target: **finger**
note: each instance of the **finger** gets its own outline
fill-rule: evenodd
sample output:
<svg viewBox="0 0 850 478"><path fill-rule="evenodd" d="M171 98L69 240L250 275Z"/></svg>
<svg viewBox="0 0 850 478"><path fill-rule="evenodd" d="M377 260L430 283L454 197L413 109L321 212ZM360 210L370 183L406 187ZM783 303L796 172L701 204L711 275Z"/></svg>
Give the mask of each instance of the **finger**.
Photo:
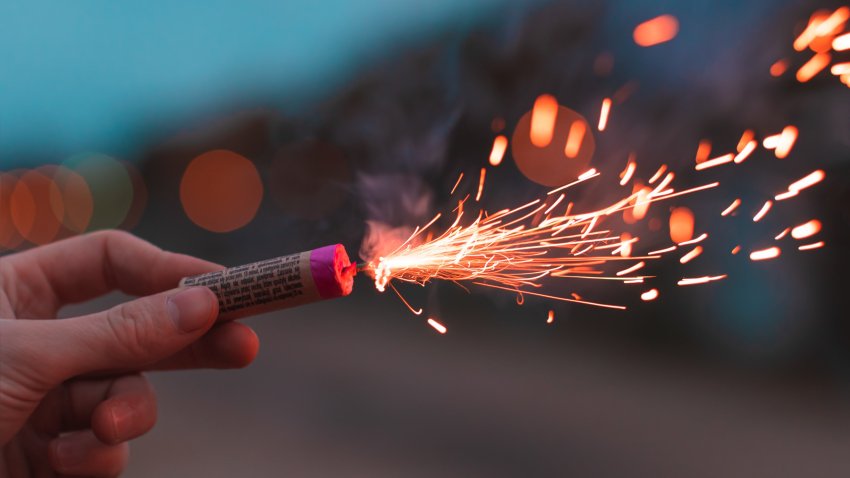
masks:
<svg viewBox="0 0 850 478"><path fill-rule="evenodd" d="M147 370L165 370L211 368L218 369L243 368L253 362L259 350L259 340L255 332L249 327L243 324L234 322L230 322L217 325L200 339L172 356L149 366Z"/></svg>
<svg viewBox="0 0 850 478"><path fill-rule="evenodd" d="M28 342L30 346L39 348L41 361L28 365L39 375L48 378L57 384L74 376L95 372L122 370L137 370L173 355L195 341L212 326L218 311L218 303L214 294L204 286L178 289L128 302L103 312L57 321L17 320L13 326L23 330L21 336L32 338Z"/></svg>
<svg viewBox="0 0 850 478"><path fill-rule="evenodd" d="M35 302L41 305L43 313L57 310L62 305L84 301L101 295L115 289L137 296L152 294L176 287L180 279L187 276L218 270L221 266L189 256L164 251L128 233L119 231L101 231L64 240L7 257L3 259L23 287L12 284L17 303Z"/></svg>
<svg viewBox="0 0 850 478"><path fill-rule="evenodd" d="M123 443L116 445L108 445L99 441L92 431L86 430L66 434L51 441L48 447L48 460L55 471L62 474L98 477L114 477L119 475L126 467L129 457L129 447L127 443Z"/></svg>

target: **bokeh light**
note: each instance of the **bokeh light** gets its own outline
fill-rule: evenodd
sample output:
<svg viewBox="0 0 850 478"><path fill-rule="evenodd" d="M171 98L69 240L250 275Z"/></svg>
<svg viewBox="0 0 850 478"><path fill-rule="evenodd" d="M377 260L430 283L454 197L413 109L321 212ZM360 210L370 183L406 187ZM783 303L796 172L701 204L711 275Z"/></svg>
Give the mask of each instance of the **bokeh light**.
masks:
<svg viewBox="0 0 850 478"><path fill-rule="evenodd" d="M88 230L115 228L123 223L132 204L134 195L133 183L123 163L107 155L96 153L80 153L69 158L62 164L83 178L90 191L93 203L93 210Z"/></svg>
<svg viewBox="0 0 850 478"><path fill-rule="evenodd" d="M255 216L263 196L263 185L256 167L251 161L236 153L226 150L212 150L193 159L184 172L180 185L180 198L185 212L192 222L209 231L223 233L238 229L249 223Z"/></svg>
<svg viewBox="0 0 850 478"><path fill-rule="evenodd" d="M656 45L672 40L677 35L679 28L678 20L673 15L662 15L646 21L638 25L633 32L633 37L636 44L643 47L648 47Z"/></svg>
<svg viewBox="0 0 850 478"><path fill-rule="evenodd" d="M20 175L9 199L11 218L14 225L20 235L29 242L38 245L47 244L56 238L62 225L56 216L64 217L64 208L61 199L50 193L54 188L50 168L39 168L41 169L27 171Z"/></svg>
<svg viewBox="0 0 850 478"><path fill-rule="evenodd" d="M686 207L677 207L672 210L669 221L670 235L672 242L679 243L691 240L693 238L694 228L694 215L692 211Z"/></svg>
<svg viewBox="0 0 850 478"><path fill-rule="evenodd" d="M94 207L93 197L87 183L82 176L66 167L60 166L52 168L51 203L54 215L67 231L73 234L80 234L87 230L92 218Z"/></svg>
<svg viewBox="0 0 850 478"><path fill-rule="evenodd" d="M575 180L580 175L586 171L595 150L595 140L586 119L575 111L566 107L557 105L557 115L552 115L547 111L545 120L551 117L553 123L550 138L548 126L542 124L542 119L536 120L535 126L543 131L538 131L538 143L543 145L543 132L549 140L544 148L534 144L532 138L534 109L521 117L513 133L511 141L511 152L518 168L528 179L544 186L553 187L559 186ZM547 110L549 100L544 100L542 108ZM535 104L535 110L539 108L540 99Z"/></svg>
<svg viewBox="0 0 850 478"><path fill-rule="evenodd" d="M15 174L0 172L0 251L5 250L11 250L17 248L24 240L15 226L12 218L11 209L11 198L17 183L17 178Z"/></svg>

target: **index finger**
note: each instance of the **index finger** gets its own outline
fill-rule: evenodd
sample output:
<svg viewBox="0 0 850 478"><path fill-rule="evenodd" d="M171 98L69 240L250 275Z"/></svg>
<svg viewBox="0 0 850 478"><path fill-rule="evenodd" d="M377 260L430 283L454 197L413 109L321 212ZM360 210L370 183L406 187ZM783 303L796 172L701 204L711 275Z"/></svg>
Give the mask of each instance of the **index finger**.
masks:
<svg viewBox="0 0 850 478"><path fill-rule="evenodd" d="M130 234L122 231L100 231L60 241L1 259L14 275L15 280L10 282L13 303L20 304L39 302L51 306L54 312L63 305L86 301L116 289L131 295L149 295L176 287L182 277L220 270L222 266L186 255L168 252Z"/></svg>

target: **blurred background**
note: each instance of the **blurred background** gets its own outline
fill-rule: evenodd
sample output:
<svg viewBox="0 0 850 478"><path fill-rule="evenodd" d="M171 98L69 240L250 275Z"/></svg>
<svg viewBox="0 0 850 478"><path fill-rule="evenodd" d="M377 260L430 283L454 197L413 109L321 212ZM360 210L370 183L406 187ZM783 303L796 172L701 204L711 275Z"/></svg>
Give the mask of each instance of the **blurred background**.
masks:
<svg viewBox="0 0 850 478"><path fill-rule="evenodd" d="M527 298L521 307L514 296L444 284L402 288L405 296L448 327L441 336L390 294L379 294L363 275L350 297L249 319L262 341L258 360L246 370L183 372L151 375L160 397L160 420L155 430L135 443L127 476L849 476L850 459L850 331L846 298L850 200L850 78L803 66L829 51L831 64L850 61L850 53L829 50L844 21L796 51L791 45L813 18L827 18L841 3L803 0L709 1L456 1L174 2L83 3L38 1L0 3L0 252L8 254L91 230L121 227L163 247L232 266L340 241L356 256L369 219L395 227L413 227L456 205L448 193L461 171L468 177L459 188L475 195L480 168L488 169L482 205L493 211L539 197L553 175L575 176L592 166L604 175L569 198L586 210L631 192L616 184L630 154L638 161L635 176L647 180L662 163L677 173L678 188L720 181L718 189L653 206L644 214L611 218L610 227L640 236L641 251L664 247L684 216L689 238L708 231L705 254L684 266L671 257L651 266L660 297L648 303L639 298L646 287L573 282L567 293L628 306L625 312ZM586 120L588 135L572 165L537 171L530 163L556 160L522 144L529 127L522 120L542 93L554 96L566 116ZM746 129L759 141L792 124L800 134L786 160L760 148L742 165L696 172L693 163L734 150ZM762 221L751 221L761 204L817 168L827 173L825 181L776 206ZM810 240L773 239L785 228L815 219L823 226ZM127 298L116 294L63 311L65 316L110 306ZM784 253L776 260L750 262L747 252L778 244ZM728 279L702 286L676 287L682 277L728 274ZM487 164L497 136L509 140L502 164ZM597 126L603 97L613 102L605 131ZM718 214L736 197L743 202L734 218ZM824 240L825 248L800 252L796 246Z"/></svg>

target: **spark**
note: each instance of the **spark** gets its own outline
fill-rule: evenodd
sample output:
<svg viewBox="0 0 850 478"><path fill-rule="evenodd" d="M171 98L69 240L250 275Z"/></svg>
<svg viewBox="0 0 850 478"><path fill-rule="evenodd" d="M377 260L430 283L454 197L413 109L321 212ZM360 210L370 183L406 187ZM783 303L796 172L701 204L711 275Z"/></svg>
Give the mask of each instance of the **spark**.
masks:
<svg viewBox="0 0 850 478"><path fill-rule="evenodd" d="M465 173L461 172L456 182L451 190L450 195L454 194L454 193L461 181Z"/></svg>
<svg viewBox="0 0 850 478"><path fill-rule="evenodd" d="M832 49L838 52L850 50L850 33L846 33L841 35L834 38L832 44Z"/></svg>
<svg viewBox="0 0 850 478"><path fill-rule="evenodd" d="M498 166L502 162L508 143L507 137L503 135L498 135L494 140L491 152L489 157L489 161L490 165L494 166Z"/></svg>
<svg viewBox="0 0 850 478"><path fill-rule="evenodd" d="M700 141L697 150L695 160L696 164L699 164L705 162L710 154L711 150L711 141L705 139Z"/></svg>
<svg viewBox="0 0 850 478"><path fill-rule="evenodd" d="M648 255L652 256L655 255L660 255L669 252L675 251L678 247L674 245L666 248L649 252Z"/></svg>
<svg viewBox="0 0 850 478"><path fill-rule="evenodd" d="M580 181L584 181L598 175L597 171L595 168L592 168L579 175L577 179Z"/></svg>
<svg viewBox="0 0 850 478"><path fill-rule="evenodd" d="M846 62L842 63L838 63L833 65L830 70L831 74L838 76L850 74L850 62Z"/></svg>
<svg viewBox="0 0 850 478"><path fill-rule="evenodd" d="M822 181L825 177L825 173L821 170L816 170L808 175L793 183L788 187L788 191L799 192L806 188L810 187Z"/></svg>
<svg viewBox="0 0 850 478"><path fill-rule="evenodd" d="M671 212L669 220L669 227L671 240L676 243L681 243L689 240L693 238L694 228L694 216L692 211L686 207L677 207Z"/></svg>
<svg viewBox="0 0 850 478"><path fill-rule="evenodd" d="M746 143L742 149L739 149L739 153L734 156L733 163L739 164L746 160L756 148L758 143L754 140L751 140Z"/></svg>
<svg viewBox="0 0 850 478"><path fill-rule="evenodd" d="M783 160L788 155L796 140L798 135L798 130L794 125L789 125L784 128L782 132L777 146L774 152L776 157Z"/></svg>
<svg viewBox="0 0 850 478"><path fill-rule="evenodd" d="M741 203L741 200L736 198L722 213L721 211L721 216L726 216L734 212Z"/></svg>
<svg viewBox="0 0 850 478"><path fill-rule="evenodd" d="M795 239L804 239L812 236L816 234L820 231L822 226L820 221L814 219L799 225L791 229L791 236Z"/></svg>
<svg viewBox="0 0 850 478"><path fill-rule="evenodd" d="M617 276L622 276L627 275L631 273L644 267L645 265L645 261L641 261L636 264L625 269L621 270L617 272L616 273Z"/></svg>
<svg viewBox="0 0 850 478"><path fill-rule="evenodd" d="M611 98L604 98L602 102L598 126L598 131L604 131L606 127L611 106Z"/></svg>
<svg viewBox="0 0 850 478"><path fill-rule="evenodd" d="M682 246L695 244L700 242L704 240L708 237L708 233L703 233L699 237L686 241L680 242L679 241L678 246Z"/></svg>
<svg viewBox="0 0 850 478"><path fill-rule="evenodd" d="M548 324L552 324L554 320L554 310L549 309L546 322Z"/></svg>
<svg viewBox="0 0 850 478"><path fill-rule="evenodd" d="M651 301L656 299L659 295L659 293L657 289L653 288L641 294L641 299L644 301Z"/></svg>
<svg viewBox="0 0 850 478"><path fill-rule="evenodd" d="M743 132L741 137L735 149L739 152L741 152L747 144L755 138L754 132L750 129L748 129Z"/></svg>
<svg viewBox="0 0 850 478"><path fill-rule="evenodd" d="M801 66L796 75L797 80L802 83L807 82L823 70L831 61L831 55L828 53L816 53L813 57L802 66Z"/></svg>
<svg viewBox="0 0 850 478"><path fill-rule="evenodd" d="M530 140L533 145L540 148L544 148L550 144L553 136L557 114L559 106L556 99L552 95L544 94L538 97L533 106L530 124Z"/></svg>
<svg viewBox="0 0 850 478"><path fill-rule="evenodd" d="M684 255L679 259L680 263L684 264L690 261L698 256L703 252L703 248L698 245L696 247Z"/></svg>
<svg viewBox="0 0 850 478"><path fill-rule="evenodd" d="M623 172L620 173L620 177L621 179L619 185L623 186L628 183L628 182L632 177L634 173L636 168L636 164L631 154L626 167Z"/></svg>
<svg viewBox="0 0 850 478"><path fill-rule="evenodd" d="M779 201L791 198L796 196L800 193L797 191L787 191L782 193L775 196L774 199L777 201Z"/></svg>
<svg viewBox="0 0 850 478"><path fill-rule="evenodd" d="M732 249L731 254L734 255L735 255L740 251L741 247L740 246L736 246Z"/></svg>
<svg viewBox="0 0 850 478"><path fill-rule="evenodd" d="M832 35L837 30L841 28L850 16L850 7L844 6L837 9L828 17L815 27L815 36L823 37L825 36Z"/></svg>
<svg viewBox="0 0 850 478"><path fill-rule="evenodd" d="M573 159L577 157L581 147L586 131L586 125L584 121L579 118L572 123L570 127L564 152L567 158Z"/></svg>
<svg viewBox="0 0 850 478"><path fill-rule="evenodd" d="M769 200L764 203L764 204L761 209L757 212L753 218L753 222L757 222L761 220L768 212L771 208L773 203Z"/></svg>
<svg viewBox="0 0 850 478"><path fill-rule="evenodd" d="M813 243L799 246L797 250L804 251L811 250L820 248L824 246L826 244L822 241L820 241Z"/></svg>
<svg viewBox="0 0 850 478"><path fill-rule="evenodd" d="M428 318L427 323L439 333L441 334L445 334L447 332L447 328L442 324L435 319L433 318Z"/></svg>
<svg viewBox="0 0 850 478"><path fill-rule="evenodd" d="M771 65L770 70L770 74L775 77L778 77L785 73L788 67L788 61L785 59L780 59Z"/></svg>
<svg viewBox="0 0 850 478"><path fill-rule="evenodd" d="M478 190L475 199L477 203L480 199L482 195L484 187L486 174L486 168L481 168L479 182Z"/></svg>
<svg viewBox="0 0 850 478"><path fill-rule="evenodd" d="M712 159L710 159L696 165L695 168L697 170L702 170L732 162L735 156L731 153L729 153Z"/></svg>
<svg viewBox="0 0 850 478"><path fill-rule="evenodd" d="M791 228L785 228L783 231L773 238L778 241L784 238L791 230Z"/></svg>
<svg viewBox="0 0 850 478"><path fill-rule="evenodd" d="M649 184L652 184L660 178L667 169L667 165L662 165L654 174L648 181Z"/></svg>
<svg viewBox="0 0 850 478"><path fill-rule="evenodd" d="M727 277L726 273L721 275L713 276L704 276L692 278L684 278L678 281L677 285L682 286L695 285L700 284L704 284L710 282L721 280Z"/></svg>
<svg viewBox="0 0 850 478"><path fill-rule="evenodd" d="M778 257L781 253L781 249L775 246L773 246L768 248L754 251L750 253L750 260L754 261L758 261L772 259Z"/></svg>
<svg viewBox="0 0 850 478"><path fill-rule="evenodd" d="M646 21L638 25L634 30L633 37L636 44L643 47L648 47L656 45L672 40L677 35L679 27L678 20L673 15L665 14Z"/></svg>
<svg viewBox="0 0 850 478"><path fill-rule="evenodd" d="M817 30L821 23L825 20L825 16L819 12L812 15L807 26L793 42L793 48L797 51L802 51L810 45L817 35Z"/></svg>

